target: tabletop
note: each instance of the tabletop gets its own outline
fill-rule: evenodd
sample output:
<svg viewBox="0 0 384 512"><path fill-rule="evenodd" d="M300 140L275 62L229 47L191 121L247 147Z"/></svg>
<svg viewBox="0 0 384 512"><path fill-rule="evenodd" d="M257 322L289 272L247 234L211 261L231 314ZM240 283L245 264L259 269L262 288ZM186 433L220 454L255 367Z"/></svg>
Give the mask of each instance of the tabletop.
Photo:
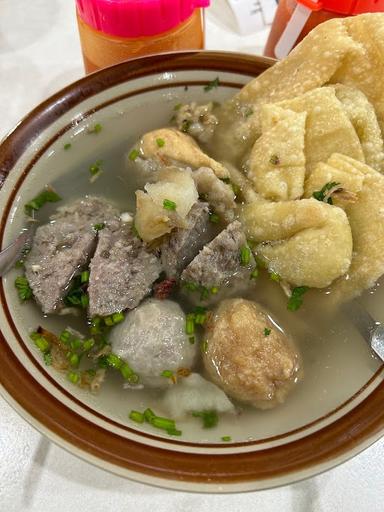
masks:
<svg viewBox="0 0 384 512"><path fill-rule="evenodd" d="M323 474L299 483L281 488L251 493L223 495L192 494L150 487L118 477L92 466L61 449L40 434L18 416L0 396L0 512L32 512L71 511L94 512L116 510L132 510L166 512L220 512L228 510L235 512L259 510L263 512L310 512L339 511L378 512L383 510L382 497L384 493L384 439L378 442L353 459ZM84 75L75 18L73 0L0 0L0 139L32 108L49 95ZM250 53L261 53L268 31L268 23L275 0L250 1L253 7L262 8L257 33L241 35L226 0L213 0L206 14L207 28L207 49L235 50Z"/></svg>

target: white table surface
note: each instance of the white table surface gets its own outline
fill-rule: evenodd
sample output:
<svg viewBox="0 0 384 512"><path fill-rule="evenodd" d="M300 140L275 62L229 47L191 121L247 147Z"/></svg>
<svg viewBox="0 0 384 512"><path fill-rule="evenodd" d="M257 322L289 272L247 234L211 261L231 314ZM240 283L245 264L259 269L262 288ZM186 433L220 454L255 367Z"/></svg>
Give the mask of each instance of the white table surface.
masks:
<svg viewBox="0 0 384 512"><path fill-rule="evenodd" d="M254 493L226 495L189 494L149 487L114 476L82 461L53 444L26 423L0 397L0 512L44 512L59 511L104 512L126 510L166 512L227 512L257 511L264 512L320 512L331 511L382 512L384 508L384 440L380 441L352 460L320 476L287 487ZM0 139L26 113L48 95L83 75L83 71L73 7L74 0L0 0ZM207 48L237 50L252 53L260 53L267 33L267 28L256 35L241 36L237 33L225 0L213 0L213 6L207 11Z"/></svg>

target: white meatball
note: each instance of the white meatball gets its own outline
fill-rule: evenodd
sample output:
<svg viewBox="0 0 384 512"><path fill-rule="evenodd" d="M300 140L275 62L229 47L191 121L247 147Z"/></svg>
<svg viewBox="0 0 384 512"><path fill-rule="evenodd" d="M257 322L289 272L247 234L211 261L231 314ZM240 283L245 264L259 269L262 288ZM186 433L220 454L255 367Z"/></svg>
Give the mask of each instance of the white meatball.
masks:
<svg viewBox="0 0 384 512"><path fill-rule="evenodd" d="M149 299L141 305L127 314L125 320L113 329L110 338L114 352L125 360L138 375L142 384L149 387L167 387L170 380L160 375L165 370L176 371L180 368L192 369L198 348L197 343L192 345L189 341L189 337L185 333L185 326L186 318L180 306L175 302L168 300Z"/></svg>

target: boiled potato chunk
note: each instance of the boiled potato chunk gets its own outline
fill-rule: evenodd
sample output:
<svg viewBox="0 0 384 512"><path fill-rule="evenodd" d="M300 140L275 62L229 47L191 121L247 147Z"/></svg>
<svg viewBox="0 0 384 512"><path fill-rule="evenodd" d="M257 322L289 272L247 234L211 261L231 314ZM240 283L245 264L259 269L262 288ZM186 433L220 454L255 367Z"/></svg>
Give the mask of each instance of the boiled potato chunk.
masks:
<svg viewBox="0 0 384 512"><path fill-rule="evenodd" d="M204 366L211 380L219 386L230 397L262 409L271 408L284 401L287 395L300 375L300 356L291 339L277 328L266 313L254 302L242 299L229 299L221 303L207 329L207 339L206 350L203 356Z"/></svg>

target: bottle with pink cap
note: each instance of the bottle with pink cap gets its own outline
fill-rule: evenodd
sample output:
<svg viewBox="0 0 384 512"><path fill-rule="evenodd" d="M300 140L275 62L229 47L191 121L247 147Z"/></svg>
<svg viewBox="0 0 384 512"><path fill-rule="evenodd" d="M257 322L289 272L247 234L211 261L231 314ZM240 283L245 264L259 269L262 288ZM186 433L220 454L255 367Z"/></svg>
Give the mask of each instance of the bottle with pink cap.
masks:
<svg viewBox="0 0 384 512"><path fill-rule="evenodd" d="M164 52L194 49L202 49L204 45L204 27L203 8L209 6L211 0L76 0L78 25L86 73L126 60L140 56Z"/></svg>

